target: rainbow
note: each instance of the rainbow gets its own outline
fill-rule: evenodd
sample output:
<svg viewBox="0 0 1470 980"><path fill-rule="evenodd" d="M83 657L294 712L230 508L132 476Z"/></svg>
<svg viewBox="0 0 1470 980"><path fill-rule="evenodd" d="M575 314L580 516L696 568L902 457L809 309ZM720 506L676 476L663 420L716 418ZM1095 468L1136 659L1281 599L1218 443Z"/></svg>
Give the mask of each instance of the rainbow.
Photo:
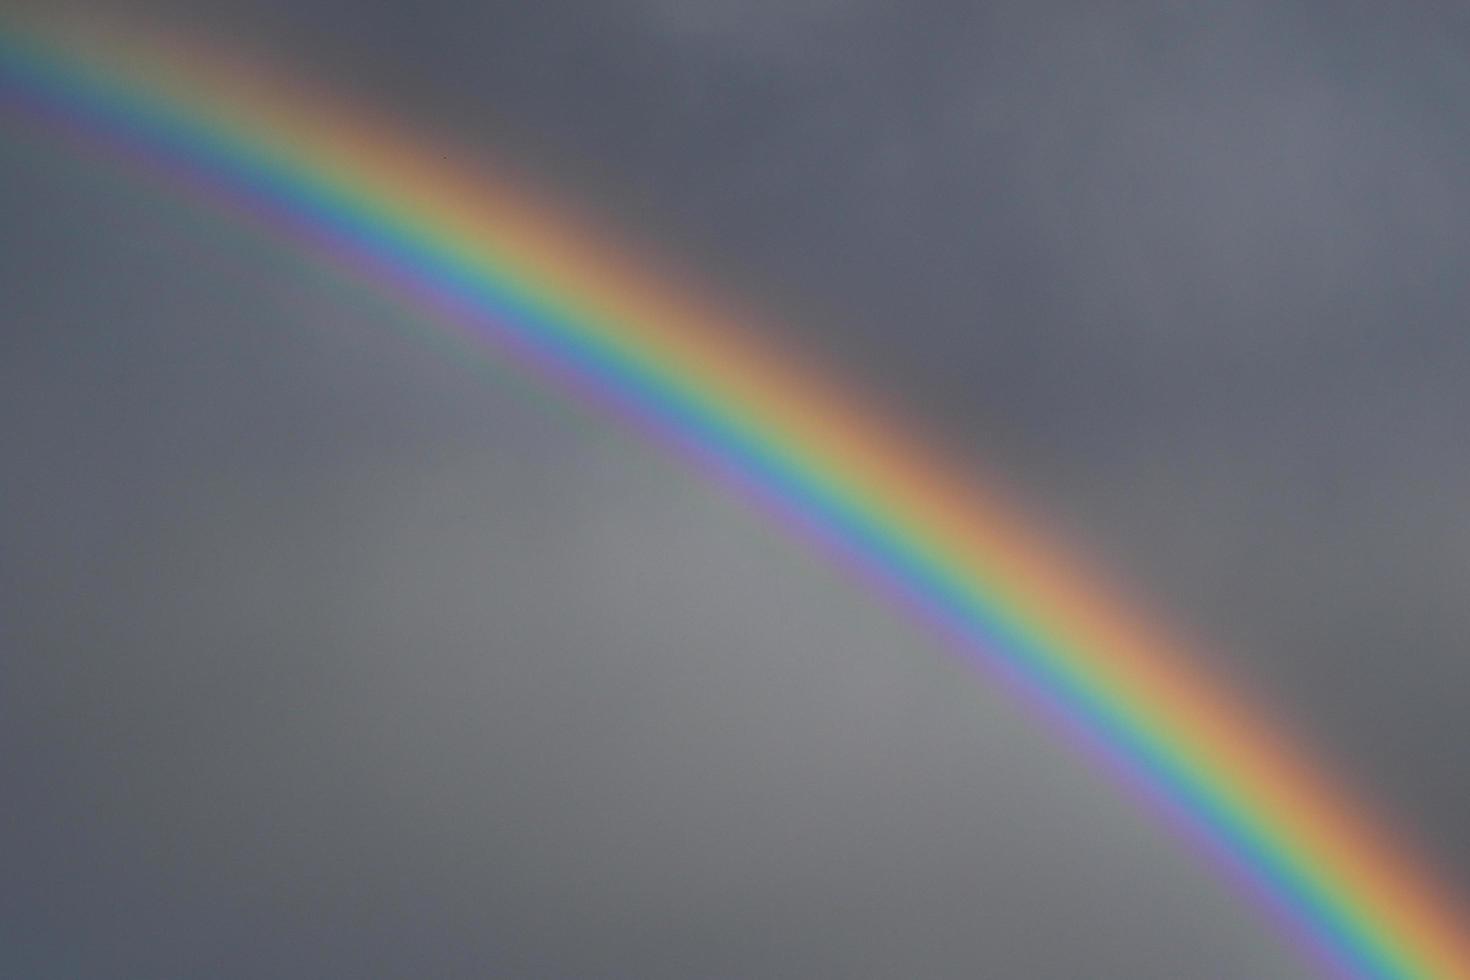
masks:
<svg viewBox="0 0 1470 980"><path fill-rule="evenodd" d="M748 494L831 553L1023 698L1178 829L1300 945L1324 975L1371 978L1470 978L1465 911L1408 851L1285 732L1192 658L1168 630L1114 595L987 481L983 486L835 382L684 282L669 266L631 253L481 163L453 163L395 122L192 41L20 18L0 28L0 110L10 122L62 134L84 152L122 161L334 262L412 307L423 320L498 348L643 429Z"/></svg>

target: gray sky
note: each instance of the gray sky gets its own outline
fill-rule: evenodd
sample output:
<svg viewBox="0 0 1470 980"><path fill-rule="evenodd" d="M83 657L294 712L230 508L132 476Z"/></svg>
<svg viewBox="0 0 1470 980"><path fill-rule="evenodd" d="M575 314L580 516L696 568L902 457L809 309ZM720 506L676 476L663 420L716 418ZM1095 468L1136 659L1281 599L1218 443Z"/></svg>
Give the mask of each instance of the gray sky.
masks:
<svg viewBox="0 0 1470 980"><path fill-rule="evenodd" d="M1190 857L1013 707L757 518L633 439L500 366L443 356L402 313L242 230L7 125L0 143L0 449L0 604L0 735L9 812L0 827L0 973L32 976L928 976L1236 978L1301 976L1287 952ZM1470 884L1469 637L1470 343L1464 264L1470 253L1466 24L1449 5L1264 3L1095 5L655 2L522 4L108 3L187 23L505 154L778 315L784 330L948 438L960 454L1007 476L1244 674L1424 842L1453 879Z"/></svg>

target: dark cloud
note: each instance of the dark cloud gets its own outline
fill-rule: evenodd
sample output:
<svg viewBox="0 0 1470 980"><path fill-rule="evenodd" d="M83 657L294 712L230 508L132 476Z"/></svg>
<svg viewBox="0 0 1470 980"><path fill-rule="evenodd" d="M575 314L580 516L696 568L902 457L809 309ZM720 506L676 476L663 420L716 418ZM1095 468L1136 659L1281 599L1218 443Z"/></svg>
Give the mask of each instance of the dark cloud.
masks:
<svg viewBox="0 0 1470 980"><path fill-rule="evenodd" d="M1289 976L1291 967L1247 913L1027 723L752 517L505 370L424 350L406 318L243 234L25 139L3 143L4 443L19 475L6 477L1 582L14 608L5 718L21 865L6 900L14 969L24 973L414 974L725 975ZM387 4L111 4L222 36L510 156L776 312L792 333L987 467L1003 471L1281 706L1467 882L1465 752L1470 676L1463 583L1470 556L1466 296L1465 26L1451 7L1288 4L976 5L851 3Z"/></svg>

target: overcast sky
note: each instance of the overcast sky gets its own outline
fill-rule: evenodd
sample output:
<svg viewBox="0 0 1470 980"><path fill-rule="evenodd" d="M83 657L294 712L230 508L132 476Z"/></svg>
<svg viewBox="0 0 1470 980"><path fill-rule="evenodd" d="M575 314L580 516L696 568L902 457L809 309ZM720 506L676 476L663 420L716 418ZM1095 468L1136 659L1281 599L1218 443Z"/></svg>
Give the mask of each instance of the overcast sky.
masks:
<svg viewBox="0 0 1470 980"><path fill-rule="evenodd" d="M4 119L0 128L0 611L0 777L8 804L0 830L0 974L63 977L305 976L1290 978L1305 972L1252 910L1018 709L761 519L622 431L499 364L443 351L412 318L313 263ZM773 314L790 336L1014 484L1289 714L1462 885L1470 885L1470 451L1470 118L1470 22L1451 4L1259 2L1094 4L671 0L613 3L366 3L356 0L109 2L106 6L220 38L502 155Z"/></svg>

